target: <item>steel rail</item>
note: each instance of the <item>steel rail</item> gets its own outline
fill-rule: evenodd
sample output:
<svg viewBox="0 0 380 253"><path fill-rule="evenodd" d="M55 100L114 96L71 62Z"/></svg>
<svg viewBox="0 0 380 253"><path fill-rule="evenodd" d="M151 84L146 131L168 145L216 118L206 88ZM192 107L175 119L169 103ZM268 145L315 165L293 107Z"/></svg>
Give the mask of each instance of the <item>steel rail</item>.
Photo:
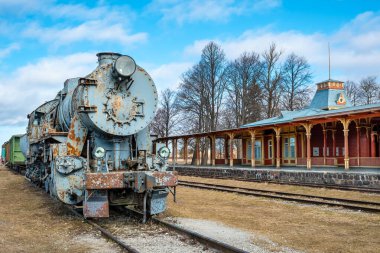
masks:
<svg viewBox="0 0 380 253"><path fill-rule="evenodd" d="M150 220L155 223L159 225L163 226L169 229L169 230L173 230L182 235L187 236L197 241L202 244L222 252L231 253L247 253L249 252L235 247L233 246L206 236L190 230L171 223L162 220L157 218L151 217L150 216ZM121 208L135 215L140 219L144 218L143 217L143 213L124 207Z"/></svg>
<svg viewBox="0 0 380 253"><path fill-rule="evenodd" d="M312 183L308 183L286 182L275 182L263 179L264 180L256 179L251 179L239 177L233 177L211 176L207 176L201 175L203 176L195 175L188 175L191 176L205 178L221 179L226 180L232 180L248 182L265 183L271 184L288 185L302 186L306 187L319 188L324 188L341 190L346 191L356 191L368 193L373 193L380 194L380 189L370 188L355 187L347 186L343 186L331 185Z"/></svg>
<svg viewBox="0 0 380 253"><path fill-rule="evenodd" d="M310 198L317 198L330 201L336 201L345 202L353 204L358 204L371 205L380 206L380 202L376 202L360 200L349 199L330 197L314 195L295 193L285 192L272 190L268 190L253 188L243 187L237 186L233 186L217 184L207 183L201 182L187 181L181 180L180 183L189 184L200 184L215 187L221 187L231 189L235 189L239 190L250 191L266 193L284 195L290 196L294 196Z"/></svg>
<svg viewBox="0 0 380 253"><path fill-rule="evenodd" d="M292 201L309 204L326 205L337 207L343 207L349 209L356 210L360 210L370 212L380 213L380 208L370 207L366 206L354 205L350 204L349 200L344 203L341 199L341 203L337 203L338 201L337 199L333 200L333 198L327 200L323 200L323 197L316 196L312 195L308 195L308 197L303 197L289 196L272 193L268 193L256 191L256 189L243 190L235 189L238 187L232 187L233 189L227 187L221 186L211 186L200 183L190 182L192 183L185 183L180 181L179 185L196 188L221 191L225 192L234 193L251 196L262 197ZM372 202L367 202L366 205L372 205ZM378 205L379 204L373 201L374 205ZM337 202L330 202L335 201Z"/></svg>
<svg viewBox="0 0 380 253"><path fill-rule="evenodd" d="M82 219L97 229L102 233L102 235L108 238L119 245L121 247L128 252L133 253L139 253L139 251L138 251L129 245L126 244L119 239L108 230L102 227L96 223L86 218L78 212L72 208L70 207L68 207L69 210L78 217Z"/></svg>
<svg viewBox="0 0 380 253"><path fill-rule="evenodd" d="M159 219L151 217L150 219L155 223L166 227L179 233L194 239L204 245L206 245L214 249L219 250L222 252L231 253L248 253L250 252L235 247L206 236L200 234L196 232L189 230ZM66 206L72 213L97 229L106 237L116 243L121 247L128 252L133 253L138 253L140 252L128 245L123 242L114 235L111 232L92 221L87 219L73 208L69 206ZM134 214L139 216L143 220L144 214L131 209L124 207L120 207L124 210L126 210Z"/></svg>

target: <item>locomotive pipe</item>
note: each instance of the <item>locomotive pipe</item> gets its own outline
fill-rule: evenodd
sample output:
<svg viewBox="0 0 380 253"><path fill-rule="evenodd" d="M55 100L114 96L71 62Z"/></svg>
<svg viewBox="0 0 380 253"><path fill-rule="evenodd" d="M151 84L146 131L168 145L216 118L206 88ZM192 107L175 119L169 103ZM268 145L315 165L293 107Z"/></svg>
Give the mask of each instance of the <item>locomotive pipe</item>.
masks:
<svg viewBox="0 0 380 253"><path fill-rule="evenodd" d="M114 140L113 144L114 154L114 168L115 170L119 170L120 168L120 142L118 140Z"/></svg>

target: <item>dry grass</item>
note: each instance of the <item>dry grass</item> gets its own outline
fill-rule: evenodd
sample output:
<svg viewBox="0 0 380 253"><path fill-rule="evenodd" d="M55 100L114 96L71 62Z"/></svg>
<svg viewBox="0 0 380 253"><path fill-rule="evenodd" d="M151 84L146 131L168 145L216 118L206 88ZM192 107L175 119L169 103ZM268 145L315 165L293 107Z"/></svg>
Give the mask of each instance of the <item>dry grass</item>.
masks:
<svg viewBox="0 0 380 253"><path fill-rule="evenodd" d="M90 252L93 248L77 242L76 239L79 235L93 230L89 225L83 224L81 220L71 215L63 205L52 199L40 189L34 187L21 176L6 170L0 166L0 252L86 252Z"/></svg>
<svg viewBox="0 0 380 253"><path fill-rule="evenodd" d="M180 176L180 180L196 182L210 183L227 185L231 186L244 187L258 189L280 191L293 193L306 194L318 196L334 197L341 198L351 199L356 200L363 200L376 202L380 203L380 194L359 192L355 191L349 191L339 190L324 188L317 188L297 186L288 185L284 185L264 183L248 182L232 180L222 179L216 179L196 177L184 176Z"/></svg>
<svg viewBox="0 0 380 253"><path fill-rule="evenodd" d="M169 209L166 215L200 219L207 219L221 222L225 224L252 232L260 237L268 238L281 245L309 252L377 252L380 245L380 215L349 211L336 208L323 207L311 205L304 205L241 195L182 187L178 187L177 203L168 200ZM256 239L254 243L265 244L265 240Z"/></svg>

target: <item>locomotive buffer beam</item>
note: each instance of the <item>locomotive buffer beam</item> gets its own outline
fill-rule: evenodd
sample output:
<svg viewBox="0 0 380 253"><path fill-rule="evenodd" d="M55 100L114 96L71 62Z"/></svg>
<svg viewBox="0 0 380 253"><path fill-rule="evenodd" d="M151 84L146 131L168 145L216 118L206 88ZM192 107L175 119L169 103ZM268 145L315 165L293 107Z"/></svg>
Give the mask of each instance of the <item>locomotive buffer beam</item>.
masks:
<svg viewBox="0 0 380 253"><path fill-rule="evenodd" d="M166 198L169 192L166 187L173 187L177 185L178 181L177 173L171 172L147 171L138 172L136 171L117 171L119 172L99 173L87 173L85 184L86 190L83 210L85 217L109 217L109 209L108 190L117 189L129 189L138 194L150 193L145 197L143 201L147 201L150 215L159 213L166 209Z"/></svg>

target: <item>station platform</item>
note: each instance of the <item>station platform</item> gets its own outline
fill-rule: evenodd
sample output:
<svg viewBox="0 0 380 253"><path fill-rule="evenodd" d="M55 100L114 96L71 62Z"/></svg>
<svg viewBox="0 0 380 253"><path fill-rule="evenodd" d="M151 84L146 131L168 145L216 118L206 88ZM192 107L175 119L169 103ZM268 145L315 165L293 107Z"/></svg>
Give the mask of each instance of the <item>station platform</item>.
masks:
<svg viewBox="0 0 380 253"><path fill-rule="evenodd" d="M248 166L244 166L240 165L232 167L226 165L208 166L201 166L177 164L174 166L170 164L170 169L178 171L179 175L208 177L223 178L230 178L265 181L270 182L289 183L310 184L331 186L352 187L378 189L380 189L380 168L355 167L345 171L343 167L315 167L311 169L307 169L304 167L283 167L279 168L273 167L257 167L253 168Z"/></svg>

